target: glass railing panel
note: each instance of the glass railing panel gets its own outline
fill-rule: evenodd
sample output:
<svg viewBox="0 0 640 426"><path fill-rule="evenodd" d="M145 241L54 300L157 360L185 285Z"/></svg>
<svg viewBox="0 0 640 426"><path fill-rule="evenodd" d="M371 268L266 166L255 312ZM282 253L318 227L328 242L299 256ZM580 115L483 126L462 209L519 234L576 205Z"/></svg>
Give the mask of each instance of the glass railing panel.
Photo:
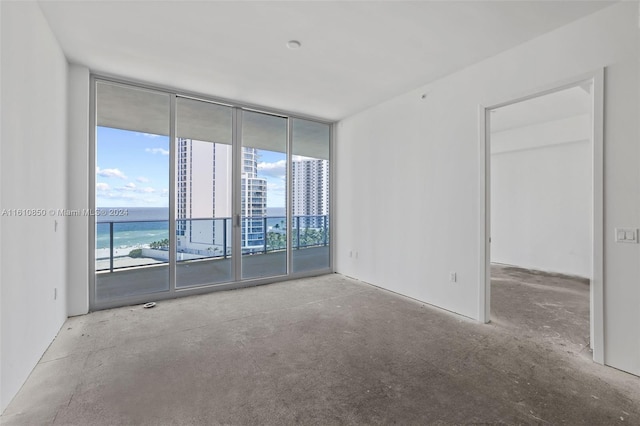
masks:
<svg viewBox="0 0 640 426"><path fill-rule="evenodd" d="M96 228L96 271L112 270L149 265L168 262L168 256L159 250L168 246L169 236L168 221L153 221L98 222Z"/></svg>
<svg viewBox="0 0 640 426"><path fill-rule="evenodd" d="M168 273L168 242L169 237L168 220L143 220L141 221L104 221L96 223L96 301L101 302L169 290Z"/></svg>
<svg viewBox="0 0 640 426"><path fill-rule="evenodd" d="M186 229L185 235L177 235L176 260L176 287L180 288L227 282L232 281L232 218L209 218L205 219L178 219L176 229Z"/></svg>

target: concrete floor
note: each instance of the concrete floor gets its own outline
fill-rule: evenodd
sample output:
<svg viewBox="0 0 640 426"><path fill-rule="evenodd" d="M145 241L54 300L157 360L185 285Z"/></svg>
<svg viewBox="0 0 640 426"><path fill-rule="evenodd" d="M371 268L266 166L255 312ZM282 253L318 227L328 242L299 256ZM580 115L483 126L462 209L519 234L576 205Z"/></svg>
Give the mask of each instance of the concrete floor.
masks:
<svg viewBox="0 0 640 426"><path fill-rule="evenodd" d="M590 323L590 294L589 279L524 269L505 265L493 264L491 270L492 285L491 320L495 324L521 334L528 338L535 338L552 346L559 350L565 350L571 353L580 355L589 360L594 357L589 345Z"/></svg>
<svg viewBox="0 0 640 426"><path fill-rule="evenodd" d="M156 308L124 307L69 319L1 420L3 425L106 425L129 424L163 425L216 424L438 424L640 424L640 378L590 362L575 346L556 345L544 326L556 327L556 322L546 322L539 328L506 321L497 307L495 323L484 325L341 276L333 275L160 302ZM493 286L494 296L511 291L504 283ZM508 296L506 300L526 307L528 298ZM544 309L533 309L544 318L553 318Z"/></svg>

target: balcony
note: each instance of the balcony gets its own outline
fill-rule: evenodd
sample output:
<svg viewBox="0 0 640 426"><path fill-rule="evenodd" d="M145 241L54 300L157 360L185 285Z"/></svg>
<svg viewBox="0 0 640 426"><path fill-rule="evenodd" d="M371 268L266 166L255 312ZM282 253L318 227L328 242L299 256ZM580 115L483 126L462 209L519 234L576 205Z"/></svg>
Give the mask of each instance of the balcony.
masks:
<svg viewBox="0 0 640 426"><path fill-rule="evenodd" d="M169 221L97 222L96 277L96 302L117 300L169 290ZM232 270L232 218L205 218L201 219L177 219L176 288L185 288L210 284L229 283L233 281ZM283 275L286 271L287 219L282 216L242 218L252 223L259 223L259 244L247 243L242 248L242 273L244 277L266 277ZM294 216L292 222L292 273L326 269L329 265L329 215L317 216ZM121 244L126 241L136 241L135 245ZM242 241L247 241L244 226ZM136 232L143 236L138 239Z"/></svg>

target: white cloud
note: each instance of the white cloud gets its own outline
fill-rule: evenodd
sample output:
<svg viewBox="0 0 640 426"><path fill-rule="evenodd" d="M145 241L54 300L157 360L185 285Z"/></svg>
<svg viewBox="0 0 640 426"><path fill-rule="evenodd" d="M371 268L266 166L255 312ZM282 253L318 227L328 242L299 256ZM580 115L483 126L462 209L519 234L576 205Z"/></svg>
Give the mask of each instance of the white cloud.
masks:
<svg viewBox="0 0 640 426"><path fill-rule="evenodd" d="M146 152L154 154L169 155L169 151L162 148L146 148L145 151Z"/></svg>
<svg viewBox="0 0 640 426"><path fill-rule="evenodd" d="M137 188L133 189L129 186L123 186L125 187L114 188L110 191L101 192L97 194L98 205L106 206L113 205L134 207L132 206L162 206L166 205L166 198L160 197L155 194L159 191L153 188Z"/></svg>
<svg viewBox="0 0 640 426"><path fill-rule="evenodd" d="M279 170L286 168L286 160L282 159L284 160L279 160L275 162L267 163L269 162L260 162L257 166L259 170L268 170L281 169Z"/></svg>
<svg viewBox="0 0 640 426"><path fill-rule="evenodd" d="M257 167L260 176L268 176L272 177L283 178L286 174L286 160L279 160L279 161L268 163L270 162L262 162L258 163Z"/></svg>
<svg viewBox="0 0 640 426"><path fill-rule="evenodd" d="M116 177L122 179L127 179L127 177L123 172L116 168L110 169L100 169L100 167L96 167L96 173L98 176L107 177Z"/></svg>
<svg viewBox="0 0 640 426"><path fill-rule="evenodd" d="M138 187L134 182L130 182L123 187L115 188L115 191L118 191L124 194L126 193L130 194L133 193L148 194L155 193L156 189L152 187Z"/></svg>
<svg viewBox="0 0 640 426"><path fill-rule="evenodd" d="M270 181L268 182L267 183L267 190L269 194L269 191L284 191L286 185Z"/></svg>
<svg viewBox="0 0 640 426"><path fill-rule="evenodd" d="M285 205L286 195L285 187L287 186L283 183L268 181L267 184L267 207L281 207Z"/></svg>
<svg viewBox="0 0 640 426"><path fill-rule="evenodd" d="M107 183L103 183L99 182L100 183L96 183L96 191L101 191L103 192L108 191L111 189L109 185Z"/></svg>
<svg viewBox="0 0 640 426"><path fill-rule="evenodd" d="M137 176L136 181L142 183L146 183L150 182L150 179L149 179L145 177L141 176L142 177L138 177Z"/></svg>
<svg viewBox="0 0 640 426"><path fill-rule="evenodd" d="M153 139L161 137L161 135L146 133L138 132L138 134L143 136L149 138Z"/></svg>
<svg viewBox="0 0 640 426"><path fill-rule="evenodd" d="M303 161L308 160L315 160L315 158L302 156L298 155L293 155L292 157L292 161L295 162Z"/></svg>

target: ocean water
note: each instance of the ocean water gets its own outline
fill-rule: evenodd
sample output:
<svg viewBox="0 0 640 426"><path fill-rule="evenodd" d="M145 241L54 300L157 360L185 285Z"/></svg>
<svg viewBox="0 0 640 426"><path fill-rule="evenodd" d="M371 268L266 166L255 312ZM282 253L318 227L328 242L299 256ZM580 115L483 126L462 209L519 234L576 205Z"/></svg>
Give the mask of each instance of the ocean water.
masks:
<svg viewBox="0 0 640 426"><path fill-rule="evenodd" d="M97 208L101 212L96 218L96 249L106 249L110 247L110 227L109 222L113 222L114 248L121 248L138 247L169 238L169 209L165 207L130 207L126 208L112 207ZM268 221L268 226L273 226L282 222L285 215L285 209L268 207L267 212L268 217L277 217Z"/></svg>
<svg viewBox="0 0 640 426"><path fill-rule="evenodd" d="M152 242L169 238L169 208L147 208L135 207L121 208L112 207L108 208L98 208L100 214L96 219L96 249L110 248L110 226L108 222L113 222L114 248L137 247L150 244Z"/></svg>

